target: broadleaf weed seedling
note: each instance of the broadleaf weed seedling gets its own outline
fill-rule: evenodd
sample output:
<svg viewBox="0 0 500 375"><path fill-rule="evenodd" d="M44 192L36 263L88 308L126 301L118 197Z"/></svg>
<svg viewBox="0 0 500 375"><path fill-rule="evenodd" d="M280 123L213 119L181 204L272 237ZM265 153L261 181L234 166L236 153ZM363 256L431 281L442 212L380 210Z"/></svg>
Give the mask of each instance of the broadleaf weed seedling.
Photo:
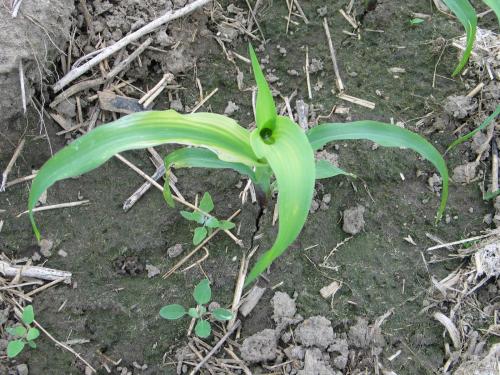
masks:
<svg viewBox="0 0 500 375"><path fill-rule="evenodd" d="M175 304L167 305L161 308L159 313L162 318L169 320L177 320L187 315L195 319L196 319L195 332L196 335L201 338L206 338L210 336L211 332L211 325L208 319L210 316L219 321L227 321L233 318L233 314L230 310L222 308L216 308L211 311L207 311L206 305L211 301L212 295L210 284L208 279L204 279L196 285L193 294L194 299L198 306L187 309L182 306L183 305Z"/></svg>
<svg viewBox="0 0 500 375"><path fill-rule="evenodd" d="M27 343L32 349L37 347L34 341L39 337L40 331L36 328L31 326L34 321L34 311L32 305L29 305L24 308L21 319L21 324L5 329L9 334L16 339L8 341L7 350L7 356L10 358L14 358L22 352Z"/></svg>
<svg viewBox="0 0 500 375"><path fill-rule="evenodd" d="M211 195L207 192L205 192L199 206L200 211L187 212L189 211L180 211L180 214L186 219L202 225L194 230L193 244L197 245L203 241L213 230L218 228L224 230L235 228L235 224L226 220L220 220L208 214L214 210L214 204Z"/></svg>

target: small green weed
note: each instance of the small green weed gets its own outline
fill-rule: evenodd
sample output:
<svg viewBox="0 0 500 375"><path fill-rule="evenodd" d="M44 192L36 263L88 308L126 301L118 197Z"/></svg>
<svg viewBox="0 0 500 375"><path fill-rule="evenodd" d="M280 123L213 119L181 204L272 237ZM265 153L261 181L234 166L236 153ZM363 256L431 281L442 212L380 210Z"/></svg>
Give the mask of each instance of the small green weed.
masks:
<svg viewBox="0 0 500 375"><path fill-rule="evenodd" d="M188 315L197 320L195 327L195 333L198 337L207 338L211 333L211 326L207 317L211 316L215 319L221 321L227 321L233 318L233 314L230 310L222 308L216 308L211 311L207 311L207 309L204 305L208 304L211 300L212 295L209 281L208 279L204 279L196 285L193 294L193 296L198 306L186 310L182 305L176 304L172 304L162 307L159 313L162 318L169 320L176 320Z"/></svg>
<svg viewBox="0 0 500 375"><path fill-rule="evenodd" d="M202 225L194 230L193 244L197 245L203 241L209 233L218 228L224 230L235 228L235 224L226 220L220 220L208 214L214 209L214 204L210 194L205 191L199 206L199 211L190 212L186 211L181 211L180 214L186 219Z"/></svg>
<svg viewBox="0 0 500 375"><path fill-rule="evenodd" d="M29 305L24 308L22 315L22 324L7 328L7 332L15 338L17 338L8 342L7 350L7 354L9 358L13 358L20 354L24 348L27 343L31 348L36 348L35 340L40 336L40 332L37 328L30 326L34 321L34 311L32 305Z"/></svg>
<svg viewBox="0 0 500 375"><path fill-rule="evenodd" d="M425 22L425 20L421 18L413 18L411 19L410 20L410 25L415 26Z"/></svg>

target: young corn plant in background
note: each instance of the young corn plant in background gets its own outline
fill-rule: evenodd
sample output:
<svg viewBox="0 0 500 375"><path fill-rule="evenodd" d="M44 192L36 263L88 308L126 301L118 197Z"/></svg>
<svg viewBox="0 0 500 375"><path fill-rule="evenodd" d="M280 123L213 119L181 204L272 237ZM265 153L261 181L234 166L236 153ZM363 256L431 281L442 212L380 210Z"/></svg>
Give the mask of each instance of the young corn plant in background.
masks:
<svg viewBox="0 0 500 375"><path fill-rule="evenodd" d="M316 179L332 177L345 172L326 161L315 161L315 152L330 142L363 139L375 142L381 146L412 149L431 162L439 171L443 180L441 200L436 219L440 219L445 208L448 194L448 171L444 160L439 152L427 141L417 134L397 126L374 121L359 121L348 123L327 123L319 125L306 132L288 117L278 116L272 95L251 45L249 51L258 91L256 101L256 129L249 131L228 117L211 113L180 114L172 110L143 112L127 115L109 124L98 127L61 150L45 163L33 181L28 203L30 217L36 237L40 240L40 234L35 223L32 211L41 194L53 184L59 180L83 174L99 166L119 152L155 146L166 143L174 143L190 146L173 152L164 159L168 177L170 168L195 167L232 169L249 177L258 188L269 196L271 192L271 186L275 186L278 194L278 209L279 221L277 238L271 248L261 255L246 278L246 286L254 281L298 236L306 221L311 204ZM164 189L164 197L171 207L174 203L167 182Z"/></svg>
<svg viewBox="0 0 500 375"><path fill-rule="evenodd" d="M194 230L193 244L197 245L202 242L211 231L218 228L224 230L228 230L234 228L235 224L226 220L219 220L212 216L208 215L214 208L214 204L210 194L205 192L199 206L199 211L190 212L186 211L181 211L180 214L186 219L202 225Z"/></svg>
<svg viewBox="0 0 500 375"><path fill-rule="evenodd" d="M208 304L211 299L211 289L208 279L205 279L198 283L193 292L193 296L198 306L186 310L182 305L176 304L172 304L162 307L159 313L162 318L169 320L177 320L187 315L188 315L196 320L195 329L195 333L198 337L205 338L209 337L211 333L211 327L210 323L206 318L210 316L219 321L227 321L233 319L233 314L230 310L222 308L216 308L211 311L207 311L207 309L204 305Z"/></svg>
<svg viewBox="0 0 500 375"><path fill-rule="evenodd" d="M466 32L466 47L460 60L452 75L455 76L460 73L465 66L472 52L477 30L477 15L473 7L468 0L443 0L449 9L453 12L464 27ZM494 11L500 24L500 0L484 0L482 1Z"/></svg>

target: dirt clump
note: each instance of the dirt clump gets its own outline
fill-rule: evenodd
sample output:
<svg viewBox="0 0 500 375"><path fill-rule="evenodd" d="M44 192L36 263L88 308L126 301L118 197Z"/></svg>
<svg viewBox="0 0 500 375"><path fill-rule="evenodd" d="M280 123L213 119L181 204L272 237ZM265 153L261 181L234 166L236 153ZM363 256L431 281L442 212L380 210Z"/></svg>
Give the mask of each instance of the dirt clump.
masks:
<svg viewBox="0 0 500 375"><path fill-rule="evenodd" d="M323 349L327 348L331 344L333 343L334 337L333 329L329 320L321 316L314 316L304 321L295 329L294 334L296 341L307 347L314 346Z"/></svg>
<svg viewBox="0 0 500 375"><path fill-rule="evenodd" d="M275 331L271 329L266 329L249 337L244 340L240 350L242 358L246 361L252 363L259 363L272 360L276 358L277 346L277 341Z"/></svg>
<svg viewBox="0 0 500 375"><path fill-rule="evenodd" d="M365 224L364 217L365 207L361 205L356 205L358 206L346 209L343 213L343 231L353 235L357 234L363 230Z"/></svg>
<svg viewBox="0 0 500 375"><path fill-rule="evenodd" d="M349 343L353 346L360 349L367 349L371 347L375 348L380 353L382 349L386 344L380 328L375 325L373 326L369 326L368 321L363 318L358 318L356 324L350 327L348 335Z"/></svg>
<svg viewBox="0 0 500 375"><path fill-rule="evenodd" d="M477 167L479 166L479 162L469 162L458 166L453 169L453 175L452 179L457 183L464 183L466 184L472 182L476 176Z"/></svg>
<svg viewBox="0 0 500 375"><path fill-rule="evenodd" d="M22 65L26 98L26 103L30 104L30 99L35 91L35 87L50 79L53 73L48 69L57 54L61 53L65 42L70 38L69 31L71 24L71 13L73 9L73 3L60 0L44 0L40 1L27 1L22 3L16 18L12 17L11 11L8 6L0 6L0 22L2 26L0 34L0 90L2 94L0 98L0 123L13 118L23 111L20 77L20 61ZM38 91L43 88L37 87Z"/></svg>
<svg viewBox="0 0 500 375"><path fill-rule="evenodd" d="M446 100L444 107L444 111L448 114L457 119L463 119L467 117L471 114L475 112L478 107L477 101L473 97L465 96L449 96Z"/></svg>
<svg viewBox="0 0 500 375"><path fill-rule="evenodd" d="M341 373L333 370L330 365L325 362L322 352L316 348L308 349L305 354L304 366L303 370L300 370L296 373L299 375L341 375Z"/></svg>

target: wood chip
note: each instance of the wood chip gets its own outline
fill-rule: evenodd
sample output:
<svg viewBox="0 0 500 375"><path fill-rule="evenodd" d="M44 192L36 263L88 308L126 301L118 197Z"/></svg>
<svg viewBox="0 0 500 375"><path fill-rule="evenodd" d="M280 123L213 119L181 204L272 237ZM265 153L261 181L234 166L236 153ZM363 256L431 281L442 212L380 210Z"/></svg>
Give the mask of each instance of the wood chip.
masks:
<svg viewBox="0 0 500 375"><path fill-rule="evenodd" d="M341 92L338 96L339 98L350 102L370 109L374 109L375 107L375 103L362 99L352 96L342 93Z"/></svg>
<svg viewBox="0 0 500 375"><path fill-rule="evenodd" d="M258 303L264 294L266 289L267 288L261 288L257 286L254 286L246 297L245 297L243 302L239 308L239 312L243 317L247 317L255 307Z"/></svg>
<svg viewBox="0 0 500 375"><path fill-rule="evenodd" d="M332 283L322 288L321 287L320 293L323 298L328 299L331 297L333 297L336 293L342 286L342 284L336 281L333 281Z"/></svg>
<svg viewBox="0 0 500 375"><path fill-rule="evenodd" d="M138 99L117 95L110 91L98 91L99 104L102 109L108 111L120 113L129 114L142 111L144 110L143 106L140 104Z"/></svg>

